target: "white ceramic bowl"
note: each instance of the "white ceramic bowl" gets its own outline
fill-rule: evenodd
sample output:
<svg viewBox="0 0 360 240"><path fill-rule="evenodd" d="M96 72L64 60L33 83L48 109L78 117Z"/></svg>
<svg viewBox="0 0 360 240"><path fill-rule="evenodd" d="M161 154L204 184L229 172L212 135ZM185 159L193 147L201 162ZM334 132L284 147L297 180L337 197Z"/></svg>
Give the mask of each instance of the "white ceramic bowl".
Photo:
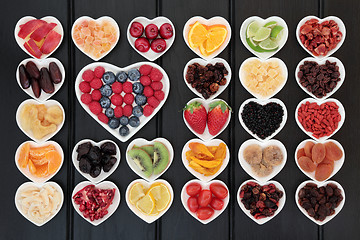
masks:
<svg viewBox="0 0 360 240"><path fill-rule="evenodd" d="M204 182L208 182L212 180L222 173L225 168L227 167L230 157L230 153L228 147L225 142L220 139L214 139L206 141L204 141L195 138L188 141L184 146L182 150L182 161L185 167L190 173L201 181ZM222 163L222 164L219 170L214 174L209 176L205 176L205 175L198 172L189 166L189 162L186 158L186 152L190 150L189 145L189 144L193 142L201 143L207 146L219 146L220 143L224 143L226 146L226 156Z"/></svg>
<svg viewBox="0 0 360 240"><path fill-rule="evenodd" d="M247 59L241 64L239 71L239 76L240 82L245 89L256 98L262 100L266 100L271 98L279 92L280 92L285 85L287 81L288 77L288 70L285 63L280 59L278 58L272 58L265 60L259 59L255 57L251 57ZM261 62L276 61L277 61L284 75L285 80L284 81L283 83L275 88L272 94L266 97L262 96L259 94L253 92L245 86L245 75L244 66L250 61L254 60L257 59L261 61Z"/></svg>
<svg viewBox="0 0 360 240"><path fill-rule="evenodd" d="M265 19L262 18L257 16L253 16L248 18L242 23L242 24L240 28L240 38L244 46L253 54L258 57L262 59L266 59L269 58L274 55L279 51L280 51L285 44L287 40L288 36L288 27L285 21L281 18L277 16L272 16ZM247 43L246 38L246 33L248 25L254 21L258 21L262 26L271 21L275 21L279 24L278 25L283 27L283 35L281 40L279 43L279 47L275 50L271 52L257 52L250 47Z"/></svg>
<svg viewBox="0 0 360 240"><path fill-rule="evenodd" d="M94 183L98 183L104 180L110 176L117 168L119 164L121 159L121 155L120 150L117 144L114 142L110 140L103 140L99 142L94 142L93 140L89 139L84 139L80 141L74 146L72 153L72 160L73 164L78 172L85 178L91 182ZM86 142L90 142L93 146L97 146L100 147L103 143L108 142L115 144L116 148L116 155L113 156L118 160L116 162L110 170L109 172L104 172L102 168L100 175L98 177L94 178L89 175L91 174L88 174L81 172L79 166L79 162L77 159L78 155L77 151L76 151L79 145L84 143Z"/></svg>
<svg viewBox="0 0 360 240"><path fill-rule="evenodd" d="M181 193L181 200L183 205L187 212L197 220L203 224L207 224L209 223L218 217L226 208L229 202L230 197L230 193L225 183L219 180L213 180L209 182L205 183L199 180L194 179L187 182L183 187ZM218 183L222 185L228 190L228 194L226 198L221 200L225 203L224 204L223 208L220 210L215 210L214 208L214 213L210 218L205 220L201 220L197 217L196 213L191 212L187 204L187 202L190 197L186 192L186 187L192 183L199 183L202 187L202 189L209 189L211 184L214 183Z"/></svg>

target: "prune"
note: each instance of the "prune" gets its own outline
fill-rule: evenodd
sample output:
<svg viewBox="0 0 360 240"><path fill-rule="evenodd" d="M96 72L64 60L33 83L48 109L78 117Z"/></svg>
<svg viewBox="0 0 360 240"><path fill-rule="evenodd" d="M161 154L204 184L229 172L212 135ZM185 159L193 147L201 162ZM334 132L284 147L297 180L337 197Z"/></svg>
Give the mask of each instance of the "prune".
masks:
<svg viewBox="0 0 360 240"><path fill-rule="evenodd" d="M83 143L79 145L78 146L76 150L76 151L78 154L78 159L81 159L79 158L85 155L88 154L88 153L90 150L92 146L93 145L89 142L84 142L86 143Z"/></svg>
<svg viewBox="0 0 360 240"><path fill-rule="evenodd" d="M24 65L23 64L19 66L19 75L20 83L23 89L26 89L30 87L30 80L27 72Z"/></svg>
<svg viewBox="0 0 360 240"><path fill-rule="evenodd" d="M316 168L315 173L315 179L318 181L322 181L326 180L330 176L333 171L333 167L329 164L324 163L320 163Z"/></svg>
<svg viewBox="0 0 360 240"><path fill-rule="evenodd" d="M305 153L305 154L307 157L312 158L312 149L315 144L316 143L314 143L310 141L306 142L304 149Z"/></svg>
<svg viewBox="0 0 360 240"><path fill-rule="evenodd" d="M305 148L302 148L298 150L297 153L297 159L298 159L303 156L306 156L304 149Z"/></svg>
<svg viewBox="0 0 360 240"><path fill-rule="evenodd" d="M298 163L301 169L305 171L306 172L314 172L316 168L316 166L312 160L306 156L303 156L298 159Z"/></svg>
<svg viewBox="0 0 360 240"><path fill-rule="evenodd" d="M262 150L261 146L256 144L252 144L244 149L243 156L247 163L248 163L251 165L253 165L260 164L262 159Z"/></svg>
<svg viewBox="0 0 360 240"><path fill-rule="evenodd" d="M101 166L97 165L96 166L92 166L92 167L90 171L90 176L93 178L95 178L100 175L101 171Z"/></svg>
<svg viewBox="0 0 360 240"><path fill-rule="evenodd" d="M87 155L90 160L91 160L93 164L99 164L101 160L101 152L100 148L96 146L92 146Z"/></svg>
<svg viewBox="0 0 360 240"><path fill-rule="evenodd" d="M327 142L326 144L325 142L326 154L326 158L336 161L341 159L343 155L343 153L342 151L335 143L331 142Z"/></svg>
<svg viewBox="0 0 360 240"><path fill-rule="evenodd" d="M263 152L263 162L267 164L267 165L276 166L280 165L282 163L284 156L283 158L283 154L281 150L278 146L269 146L265 148Z"/></svg>
<svg viewBox="0 0 360 240"><path fill-rule="evenodd" d="M103 168L104 172L106 172L110 171L112 167L113 167L117 160L115 157L110 157L110 159L104 166L103 164Z"/></svg>
<svg viewBox="0 0 360 240"><path fill-rule="evenodd" d="M81 157L79 163L79 168L81 172L86 173L90 173L92 166L88 158L84 157Z"/></svg>
<svg viewBox="0 0 360 240"><path fill-rule="evenodd" d="M49 94L53 93L55 89L54 86L53 82L52 82L48 71L47 68L43 67L40 71L40 78L39 82L41 89L45 92Z"/></svg>
<svg viewBox="0 0 360 240"><path fill-rule="evenodd" d="M62 80L62 75L60 70L58 66L55 62L51 62L49 65L49 71L51 79L54 84L57 84L61 82Z"/></svg>
<svg viewBox="0 0 360 240"><path fill-rule="evenodd" d="M320 143L318 143L314 145L311 151L312 153L312 160L316 163L321 163L325 157L325 148L324 144Z"/></svg>
<svg viewBox="0 0 360 240"><path fill-rule="evenodd" d="M32 89L33 92L35 97L38 98L39 98L41 94L41 90L38 80L34 78L32 78L31 77L30 82Z"/></svg>
<svg viewBox="0 0 360 240"><path fill-rule="evenodd" d="M38 68L34 62L30 61L26 63L26 69L27 73L31 76L30 77L34 78L38 80L40 77L40 73Z"/></svg>
<svg viewBox="0 0 360 240"><path fill-rule="evenodd" d="M115 155L117 153L115 144L111 142L107 142L103 143L100 147L102 152L105 153L112 155Z"/></svg>

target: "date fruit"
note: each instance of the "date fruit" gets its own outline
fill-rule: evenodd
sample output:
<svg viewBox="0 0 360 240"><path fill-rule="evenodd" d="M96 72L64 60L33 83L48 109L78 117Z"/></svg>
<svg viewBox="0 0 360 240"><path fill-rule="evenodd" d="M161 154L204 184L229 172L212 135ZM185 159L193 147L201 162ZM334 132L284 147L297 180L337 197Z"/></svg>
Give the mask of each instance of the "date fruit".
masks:
<svg viewBox="0 0 360 240"><path fill-rule="evenodd" d="M26 70L29 75L33 78L38 79L40 78L40 73L38 68L34 62L30 61L26 64Z"/></svg>
<svg viewBox="0 0 360 240"><path fill-rule="evenodd" d="M41 90L38 80L34 78L31 78L30 82L31 84L32 90L36 98L39 98L41 94Z"/></svg>
<svg viewBox="0 0 360 240"><path fill-rule="evenodd" d="M49 71L51 79L54 84L57 84L61 82L62 80L62 75L60 70L58 66L55 62L51 62L49 65Z"/></svg>
<svg viewBox="0 0 360 240"><path fill-rule="evenodd" d="M40 78L39 82L41 89L45 92L49 94L53 93L55 89L54 90L54 85L52 81L51 80L50 75L47 69L48 68L42 67L40 71Z"/></svg>
<svg viewBox="0 0 360 240"><path fill-rule="evenodd" d="M24 64L20 65L19 69L19 73L20 83L23 89L26 89L30 87L30 81L24 65L22 65Z"/></svg>

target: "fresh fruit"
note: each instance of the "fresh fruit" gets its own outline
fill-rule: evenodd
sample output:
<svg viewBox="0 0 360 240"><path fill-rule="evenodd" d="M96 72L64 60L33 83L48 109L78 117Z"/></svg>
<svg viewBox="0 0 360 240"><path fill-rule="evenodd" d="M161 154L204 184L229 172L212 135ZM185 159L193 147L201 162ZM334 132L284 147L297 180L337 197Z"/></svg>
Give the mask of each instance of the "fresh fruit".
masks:
<svg viewBox="0 0 360 240"><path fill-rule="evenodd" d="M144 27L141 23L137 22L133 22L131 25L130 29L130 33L132 37L138 38L139 37L143 34L144 28Z"/></svg>
<svg viewBox="0 0 360 240"><path fill-rule="evenodd" d="M142 94L144 89L144 86L139 82L135 82L133 85L133 92L136 94Z"/></svg>
<svg viewBox="0 0 360 240"><path fill-rule="evenodd" d="M209 38L209 36L207 28L202 24L198 22L195 22L191 27L188 34L188 41L191 48L196 48L200 46L205 41Z"/></svg>
<svg viewBox="0 0 360 240"><path fill-rule="evenodd" d="M267 27L260 27L253 38L253 40L259 42L263 41L269 37L271 32L271 29Z"/></svg>
<svg viewBox="0 0 360 240"><path fill-rule="evenodd" d="M137 118L137 119L143 115L143 108L140 106L135 106L133 109L132 114L134 115L133 117Z"/></svg>
<svg viewBox="0 0 360 240"><path fill-rule="evenodd" d="M278 48L279 46L277 42L269 38L265 40L260 42L259 45L262 49L267 50L274 50Z"/></svg>
<svg viewBox="0 0 360 240"><path fill-rule="evenodd" d="M133 148L127 152L128 155L134 162L140 170L146 177L150 177L153 172L153 164L152 159L149 155L148 153L141 149L137 148Z"/></svg>
<svg viewBox="0 0 360 240"><path fill-rule="evenodd" d="M136 183L130 188L129 195L129 199L131 204L135 204L138 200L145 196L145 191L144 186L140 183Z"/></svg>
<svg viewBox="0 0 360 240"><path fill-rule="evenodd" d="M209 105L209 112L207 117L207 121L209 132L213 136L219 133L220 131L226 123L229 117L229 111L231 111L230 107L224 102L222 101L216 101L218 102L214 102Z"/></svg>
<svg viewBox="0 0 360 240"><path fill-rule="evenodd" d="M170 39L173 35L173 29L171 25L172 24L166 23L165 23L161 25L159 29L160 36L164 39Z"/></svg>
<svg viewBox="0 0 360 240"><path fill-rule="evenodd" d="M140 70L133 68L135 69L130 69L128 72L128 76L129 80L135 82L133 81L138 81L141 75L139 71Z"/></svg>
<svg viewBox="0 0 360 240"><path fill-rule="evenodd" d="M250 23L247 28L246 35L247 38L251 38L255 36L256 32L258 31L261 26L259 22L255 21L254 21ZM266 25L263 26L267 27Z"/></svg>
<svg viewBox="0 0 360 240"><path fill-rule="evenodd" d="M210 201L210 206L215 210L221 210L224 206L224 202L221 200L217 198L212 198L211 203Z"/></svg>
<svg viewBox="0 0 360 240"><path fill-rule="evenodd" d="M148 24L145 28L145 32L146 38L150 40L155 39L158 35L158 27L154 24Z"/></svg>
<svg viewBox="0 0 360 240"><path fill-rule="evenodd" d="M154 39L151 43L151 48L154 52L158 53L163 52L166 48L166 41L164 39L158 38L156 39Z"/></svg>
<svg viewBox="0 0 360 240"><path fill-rule="evenodd" d="M143 52L147 52L150 48L150 44L148 40L146 38L142 37L135 40L135 47L138 51Z"/></svg>
<svg viewBox="0 0 360 240"><path fill-rule="evenodd" d="M188 199L187 204L190 211L195 213L198 210L199 206L198 201L197 203L197 198L195 197L191 197L189 198Z"/></svg>
<svg viewBox="0 0 360 240"><path fill-rule="evenodd" d="M153 174L159 174L163 171L164 171L168 164L170 160L170 155L169 151L165 145L163 143L159 142L155 142L154 144L154 148L153 167Z"/></svg>
<svg viewBox="0 0 360 240"><path fill-rule="evenodd" d="M139 105L140 106L142 106L146 104L147 100L146 96L142 95L143 94L139 94L135 96L135 103Z"/></svg>
<svg viewBox="0 0 360 240"><path fill-rule="evenodd" d="M121 136L127 136L129 133L129 128L126 126L122 126L121 128L120 126L119 133Z"/></svg>
<svg viewBox="0 0 360 240"><path fill-rule="evenodd" d="M30 147L30 143L25 143L20 150L19 158L18 159L18 163L20 167L24 168L28 165L29 157Z"/></svg>
<svg viewBox="0 0 360 240"><path fill-rule="evenodd" d="M199 134L203 134L204 133L207 121L207 113L205 108L201 103L197 102L193 102L193 103L186 105L184 109L183 108L184 116L184 117L187 122L194 131Z"/></svg>
<svg viewBox="0 0 360 240"><path fill-rule="evenodd" d="M117 73L116 78L117 81L121 83L125 83L128 77L126 73L123 71L119 71L121 72Z"/></svg>
<svg viewBox="0 0 360 240"><path fill-rule="evenodd" d="M153 113L154 109L153 107L149 105L145 105L143 111L144 116L147 117L151 115Z"/></svg>
<svg viewBox="0 0 360 240"><path fill-rule="evenodd" d="M106 72L102 75L102 79L106 85L107 83L108 85L113 83L115 82L115 78L116 78L114 73L112 72Z"/></svg>
<svg viewBox="0 0 360 240"><path fill-rule="evenodd" d="M198 203L200 207L205 207L209 205L212 199L212 192L210 190L204 189L205 190L201 190L198 197Z"/></svg>
<svg viewBox="0 0 360 240"><path fill-rule="evenodd" d="M206 41L205 44L205 49L207 54L209 54L213 52L219 48L224 43L227 36L227 30L225 26L221 25L215 25L208 27L208 31L209 37Z"/></svg>
<svg viewBox="0 0 360 240"><path fill-rule="evenodd" d="M196 214L197 216L200 220L206 220L210 218L214 214L214 210L212 208L208 207L201 207L197 210Z"/></svg>
<svg viewBox="0 0 360 240"><path fill-rule="evenodd" d="M160 212L166 209L169 204L171 200L171 195L169 190L165 184L161 183L159 184L153 184L148 191L147 194L151 195L155 201L155 207L158 212Z"/></svg>
<svg viewBox="0 0 360 240"><path fill-rule="evenodd" d="M194 196L198 195L202 189L201 185L198 183L190 183L192 184L188 184L186 188L186 192L188 195L193 197Z"/></svg>
<svg viewBox="0 0 360 240"><path fill-rule="evenodd" d="M228 195L228 191L222 184L218 183L212 183L210 186L210 190L212 194L214 194L217 198L222 199L226 198Z"/></svg>

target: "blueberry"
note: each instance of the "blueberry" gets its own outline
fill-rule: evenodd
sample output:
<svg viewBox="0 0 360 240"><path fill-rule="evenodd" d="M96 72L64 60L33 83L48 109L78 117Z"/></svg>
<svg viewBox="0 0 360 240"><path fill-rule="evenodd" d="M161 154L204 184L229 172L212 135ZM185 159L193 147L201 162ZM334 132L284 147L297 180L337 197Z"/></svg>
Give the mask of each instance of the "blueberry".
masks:
<svg viewBox="0 0 360 240"><path fill-rule="evenodd" d="M139 117L143 115L143 108L140 106L135 106L133 109L132 114L137 117Z"/></svg>
<svg viewBox="0 0 360 240"><path fill-rule="evenodd" d="M146 104L147 100L147 99L144 95L140 94L139 94L135 96L135 100L136 104L142 106Z"/></svg>
<svg viewBox="0 0 360 240"><path fill-rule="evenodd" d="M140 76L140 72L136 69L132 69L128 71L128 76L131 81L135 81L139 80Z"/></svg>
<svg viewBox="0 0 360 240"><path fill-rule="evenodd" d="M120 123L119 119L115 118L111 118L108 123L108 124L110 128L115 129L119 127Z"/></svg>
<svg viewBox="0 0 360 240"><path fill-rule="evenodd" d="M122 72L117 73L116 77L117 81L121 82L122 83L126 82L128 76L127 75L124 71L120 71Z"/></svg>
<svg viewBox="0 0 360 240"><path fill-rule="evenodd" d="M109 85L105 85L100 88L101 95L107 97L112 96L110 95L114 92L112 92L112 89Z"/></svg>
<svg viewBox="0 0 360 240"><path fill-rule="evenodd" d="M121 128L120 126L119 132L121 136L127 136L129 133L129 128L126 126L122 126Z"/></svg>
<svg viewBox="0 0 360 240"><path fill-rule="evenodd" d="M126 116L124 116L120 117L119 121L120 119L120 124L125 126L126 125L128 124L129 120L130 119Z"/></svg>
<svg viewBox="0 0 360 240"><path fill-rule="evenodd" d="M139 82L135 82L133 85L133 92L136 94L142 94L144 89L144 86Z"/></svg>
<svg viewBox="0 0 360 240"><path fill-rule="evenodd" d="M112 118L114 115L114 109L110 108L108 108L107 110L106 108L105 114L108 118Z"/></svg>
<svg viewBox="0 0 360 240"><path fill-rule="evenodd" d="M129 121L129 125L132 127L138 127L140 125L140 121L138 117L136 116L132 116Z"/></svg>
<svg viewBox="0 0 360 240"><path fill-rule="evenodd" d="M101 107L104 108L109 108L111 104L111 103L110 99L106 97L102 97L99 102L100 102Z"/></svg>
<svg viewBox="0 0 360 240"><path fill-rule="evenodd" d="M115 76L113 72L105 72L102 77L102 78L106 85L107 84L111 84L115 82Z"/></svg>

